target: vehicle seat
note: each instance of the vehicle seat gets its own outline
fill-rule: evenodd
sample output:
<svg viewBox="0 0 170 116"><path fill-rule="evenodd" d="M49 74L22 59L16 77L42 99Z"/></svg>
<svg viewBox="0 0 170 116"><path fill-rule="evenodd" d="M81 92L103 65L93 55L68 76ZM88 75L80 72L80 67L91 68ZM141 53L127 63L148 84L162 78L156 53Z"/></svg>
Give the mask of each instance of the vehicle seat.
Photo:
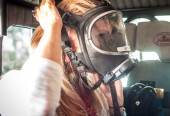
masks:
<svg viewBox="0 0 170 116"><path fill-rule="evenodd" d="M142 61L142 59L130 73L128 76L128 79L127 86L131 87L130 86L136 83L142 82L144 84L152 86L156 88L163 88L165 92L164 94L164 98L162 100L163 105L162 106L164 109L164 116L170 116L170 99L169 101L170 95L170 51L169 53L170 47L170 22L162 21L153 21L149 22L142 22L138 24L136 32L136 50L140 51L141 52L151 52L155 51L158 55L159 56L159 60L152 60Z"/></svg>
<svg viewBox="0 0 170 116"><path fill-rule="evenodd" d="M149 52L154 51L158 54L159 58L159 60L154 60L140 61L137 65L128 76L128 86L130 86L135 83L140 81L143 80L155 81L155 87L162 88L166 89L164 90L170 92L170 51L169 53L170 47L170 22L160 21L152 21L150 22L142 22L138 24L136 34L136 50L137 50L141 52Z"/></svg>

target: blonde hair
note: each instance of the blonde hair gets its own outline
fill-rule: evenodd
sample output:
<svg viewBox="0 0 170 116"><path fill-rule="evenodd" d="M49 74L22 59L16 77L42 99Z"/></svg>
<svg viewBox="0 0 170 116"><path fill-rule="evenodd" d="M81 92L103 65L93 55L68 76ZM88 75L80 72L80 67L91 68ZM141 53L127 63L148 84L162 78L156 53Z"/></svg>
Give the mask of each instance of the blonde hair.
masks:
<svg viewBox="0 0 170 116"><path fill-rule="evenodd" d="M61 96L60 105L56 110L57 115L68 116L68 115L73 116L80 116L78 115L84 116L88 116L88 114L84 101L83 97L89 97L90 95L90 99L92 103L91 108L98 107L96 108L101 108L101 104L94 92L88 89L83 83L79 76L73 71L71 63L70 62L68 63L64 63L65 65L65 75L63 81L61 93ZM78 15L82 15L86 12L100 3L100 2L95 1L91 0L61 0L63 1L59 3L58 7L64 10ZM35 49L37 46L44 32L42 28L40 26L38 27L37 27L32 37L31 44L32 49Z"/></svg>
<svg viewBox="0 0 170 116"><path fill-rule="evenodd" d="M61 0L63 1L59 3L58 6L60 8L67 12L70 12L74 14L81 15L81 16L89 10L102 3L96 0Z"/></svg>
<svg viewBox="0 0 170 116"><path fill-rule="evenodd" d="M40 42L40 40L44 33L43 28L42 30L41 26L38 26L34 32L32 36L31 43L31 49L33 50L37 47L39 42Z"/></svg>

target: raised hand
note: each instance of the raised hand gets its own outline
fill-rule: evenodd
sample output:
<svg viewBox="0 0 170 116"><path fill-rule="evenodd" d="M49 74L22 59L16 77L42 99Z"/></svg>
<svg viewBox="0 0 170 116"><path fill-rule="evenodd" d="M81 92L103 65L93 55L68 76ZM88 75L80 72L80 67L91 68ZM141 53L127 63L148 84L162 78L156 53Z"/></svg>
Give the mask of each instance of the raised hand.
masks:
<svg viewBox="0 0 170 116"><path fill-rule="evenodd" d="M62 57L61 40L61 35L62 23L62 19L55 5L55 2L52 0L42 0L42 2L40 5L40 6L35 7L33 16L35 17L38 22L39 22L41 27L38 27L37 30L37 32L39 28L39 34L42 29L43 31L43 33L39 43L36 49L36 55L44 57L54 61L62 65ZM38 31L37 34L38 36Z"/></svg>
<svg viewBox="0 0 170 116"><path fill-rule="evenodd" d="M44 31L51 29L53 29L55 27L60 28L61 30L62 26L62 20L60 15L55 5L55 2L52 0L42 0L42 1L40 5L40 6L35 7L34 11L34 13L35 11L34 16L38 22L39 22L41 26Z"/></svg>

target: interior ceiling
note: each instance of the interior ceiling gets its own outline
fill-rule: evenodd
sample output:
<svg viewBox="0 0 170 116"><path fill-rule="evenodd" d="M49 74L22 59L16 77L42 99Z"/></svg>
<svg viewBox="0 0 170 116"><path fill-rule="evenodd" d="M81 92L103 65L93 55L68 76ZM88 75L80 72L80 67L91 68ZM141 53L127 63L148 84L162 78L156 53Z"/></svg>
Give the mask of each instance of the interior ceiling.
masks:
<svg viewBox="0 0 170 116"><path fill-rule="evenodd" d="M132 9L141 8L154 7L169 6L170 6L170 0L106 0L109 1L116 10Z"/></svg>
<svg viewBox="0 0 170 116"><path fill-rule="evenodd" d="M154 7L169 6L170 6L170 0L104 0L110 2L115 9L118 10L136 9L141 8L145 8L150 7L148 8ZM41 2L41 0L8 0L6 1L14 2L25 5L25 6L29 6L33 7L37 5L37 4ZM56 3L58 3L62 1L63 0L55 0Z"/></svg>

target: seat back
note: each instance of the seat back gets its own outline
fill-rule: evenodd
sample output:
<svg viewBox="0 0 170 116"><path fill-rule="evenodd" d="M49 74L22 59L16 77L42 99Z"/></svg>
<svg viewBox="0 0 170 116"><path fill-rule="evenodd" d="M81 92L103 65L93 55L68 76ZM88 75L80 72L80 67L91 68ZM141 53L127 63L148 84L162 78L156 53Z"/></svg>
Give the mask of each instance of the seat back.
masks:
<svg viewBox="0 0 170 116"><path fill-rule="evenodd" d="M150 22L143 22L139 23L137 27L136 42L136 49L143 52L144 51L155 51L158 55L161 62L170 62L170 55L169 51L170 47L170 22L162 21L152 21Z"/></svg>
<svg viewBox="0 0 170 116"><path fill-rule="evenodd" d="M149 22L142 22L138 24L136 32L136 50L140 51L141 52L155 52L159 55L159 60L154 60L140 61L136 66L130 73L128 76L128 79L127 86L131 86L136 83L144 83L145 85L149 85L155 88L160 88L164 89L165 93L164 94L164 98L162 98L162 105L164 112L164 116L169 116L170 114L170 103L168 99L170 98L170 51L169 53L170 47L170 22L162 21L153 21ZM166 109L164 108L168 108L168 110ZM154 56L149 56L152 57Z"/></svg>
<svg viewBox="0 0 170 116"><path fill-rule="evenodd" d="M153 21L149 22L142 22L138 24L136 32L136 50L140 51L141 52L149 52L153 51L157 53L159 57L159 60L153 60L143 61L139 62L129 75L128 80L128 86L130 86L135 83L138 82L142 81L155 82L155 87L162 88L166 89L165 90L170 92L170 83L169 85L170 79L170 52L169 54L170 46L170 22L160 21Z"/></svg>

